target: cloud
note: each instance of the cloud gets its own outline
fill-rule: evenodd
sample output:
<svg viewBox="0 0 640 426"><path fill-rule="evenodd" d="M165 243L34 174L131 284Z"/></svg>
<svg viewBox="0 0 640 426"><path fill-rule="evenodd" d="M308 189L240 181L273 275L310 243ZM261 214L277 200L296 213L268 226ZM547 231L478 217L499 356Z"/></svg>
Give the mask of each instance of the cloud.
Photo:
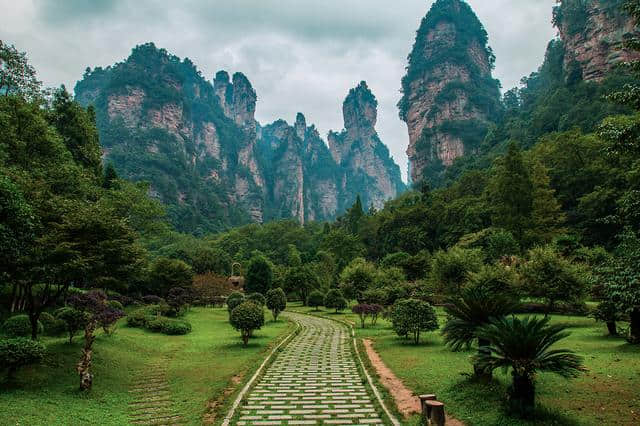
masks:
<svg viewBox="0 0 640 426"><path fill-rule="evenodd" d="M379 101L378 131L402 170L406 174L406 149L408 141L406 126L398 118L396 104L399 99L400 80L420 22L433 1L405 0L395 3L379 0L186 0L179 2L160 0L0 0L0 6L5 13L0 37L28 53L41 78L47 85L56 86L63 83L72 88L87 66L106 66L126 58L134 45L150 41L181 57L190 57L209 79L218 70L241 71L248 76L259 95L257 117L263 124L282 118L292 123L298 111L305 113L308 123L315 123L322 133L343 128L341 105L349 89L362 80L366 80ZM504 89L512 87L541 64L547 43L555 34L550 22L554 0L468 0L487 29L497 59L495 75L502 81Z"/></svg>

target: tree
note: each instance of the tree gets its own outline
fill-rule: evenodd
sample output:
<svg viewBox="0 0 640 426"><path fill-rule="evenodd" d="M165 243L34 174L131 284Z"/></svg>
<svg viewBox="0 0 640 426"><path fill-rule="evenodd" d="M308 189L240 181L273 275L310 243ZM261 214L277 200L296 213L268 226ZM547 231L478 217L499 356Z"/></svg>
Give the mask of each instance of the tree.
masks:
<svg viewBox="0 0 640 426"><path fill-rule="evenodd" d="M629 314L630 322L628 340L632 343L636 344L640 343L640 238L632 231L628 229L620 236L620 243L615 252L614 258L598 270L600 276L603 281L604 292L607 298L621 311Z"/></svg>
<svg viewBox="0 0 640 426"><path fill-rule="evenodd" d="M254 330L259 329L264 325L264 315L263 308L250 301L247 301L242 303L231 312L230 321L231 324L236 330L240 331L243 342L245 346L248 344L248 340Z"/></svg>
<svg viewBox="0 0 640 426"><path fill-rule="evenodd" d="M275 322L279 314L286 309L287 301L285 292L280 288L275 288L268 291L266 297L267 300L266 303L267 308L271 311Z"/></svg>
<svg viewBox="0 0 640 426"><path fill-rule="evenodd" d="M376 279L377 273L376 266L362 258L356 258L347 265L340 275L340 287L345 297L350 300L354 299L361 301L363 292L372 287Z"/></svg>
<svg viewBox="0 0 640 426"><path fill-rule="evenodd" d="M326 234L324 234L320 245L321 249L332 254L334 256L337 266L336 270L340 271L352 260L363 255L365 250L364 246L357 236L351 234L341 229L332 229Z"/></svg>
<svg viewBox="0 0 640 426"><path fill-rule="evenodd" d="M516 311L518 303L510 296L490 288L479 286L474 286L462 290L459 296L453 297L448 300L445 308L448 318L442 330L445 342L453 351L459 351L464 347L469 348L473 342L477 341L478 353L488 353L490 342L479 337L478 331L482 326L489 323L496 318L501 318ZM474 364L474 373L476 377L488 381L492 375L486 375L484 370L479 365Z"/></svg>
<svg viewBox="0 0 640 426"><path fill-rule="evenodd" d="M347 300L343 296L341 291L336 289L332 289L326 294L324 302L324 307L331 309L335 309L335 314L347 307Z"/></svg>
<svg viewBox="0 0 640 426"><path fill-rule="evenodd" d="M191 286L193 278L193 272L191 267L183 261L176 259L172 259L164 257L159 257L152 265L149 277L148 291L153 294L166 295L170 289L178 287L186 288Z"/></svg>
<svg viewBox="0 0 640 426"><path fill-rule="evenodd" d="M394 331L400 336L406 336L412 333L414 344L420 344L420 334L423 330L424 332L438 330L438 322L435 310L429 303L416 299L406 299L397 301L392 310L391 319Z"/></svg>
<svg viewBox="0 0 640 426"><path fill-rule="evenodd" d="M550 243L553 239L564 231L562 227L566 219L566 215L563 213L562 208L555 196L555 191L550 185L550 179L548 173L548 169L539 161L534 160L531 165L531 179L533 187L532 198L531 225L525 236L525 243Z"/></svg>
<svg viewBox="0 0 640 426"><path fill-rule="evenodd" d="M466 249L457 247L453 247L446 251L438 251L433 256L431 266L431 279L437 288L441 291L448 294L457 294L467 279L469 273L478 271L482 265L482 254L480 250L476 249Z"/></svg>
<svg viewBox="0 0 640 426"><path fill-rule="evenodd" d="M256 254L250 259L245 278L245 292L249 293L258 293L265 294L271 289L273 281L273 268L271 263L264 255Z"/></svg>
<svg viewBox="0 0 640 426"><path fill-rule="evenodd" d="M308 297L311 292L319 287L318 279L310 265L305 265L297 268L289 268L285 274L284 281L285 289L289 292L297 293L300 297L305 307L308 301Z"/></svg>
<svg viewBox="0 0 640 426"><path fill-rule="evenodd" d="M107 326L114 323L120 318L124 316L123 312L113 308L107 304L107 298L105 293L99 290L94 290L87 292L73 295L68 301L71 306L85 314L86 319L84 337L84 341L83 353L81 359L77 365L76 369L80 377L80 390L90 390L93 383L93 375L91 371L92 357L93 350L92 347L95 337L94 333L98 325Z"/></svg>
<svg viewBox="0 0 640 426"><path fill-rule="evenodd" d="M33 99L40 96L41 82L37 80L35 69L28 63L28 59L25 52L18 52L14 46L6 44L0 40L0 94L5 96L14 95L22 96L28 99Z"/></svg>
<svg viewBox="0 0 640 426"><path fill-rule="evenodd" d="M230 313L238 306L245 301L245 297L243 293L239 292L232 292L227 298L226 302L228 309L229 313Z"/></svg>
<svg viewBox="0 0 640 426"><path fill-rule="evenodd" d="M320 306L323 306L324 302L325 296L322 291L318 290L314 290L309 296L308 299L308 306L313 307L315 311L318 311Z"/></svg>
<svg viewBox="0 0 640 426"><path fill-rule="evenodd" d="M56 311L55 317L59 320L63 321L65 325L64 327L69 335L69 344L71 344L73 338L76 333L85 327L87 320L85 313L79 310L75 309L71 307L62 307Z"/></svg>
<svg viewBox="0 0 640 426"><path fill-rule="evenodd" d="M529 413L534 408L535 400L535 373L539 371L554 373L566 378L576 377L585 370L582 365L582 359L569 350L551 347L570 334L565 331L566 325L549 325L549 318L542 319L527 317L521 319L517 317L495 318L492 322L481 327L477 331L478 338L490 342L489 350L479 353L474 359L475 364L484 371L490 372L498 368L511 369L512 379L512 384L509 390L509 400L512 408L525 414Z"/></svg>
<svg viewBox="0 0 640 426"><path fill-rule="evenodd" d="M533 186L530 173L524 162L520 148L516 143L512 141L509 145L507 154L495 165L494 175L489 186L489 197L493 210L492 218L494 226L501 227L513 233L519 242L523 240L525 230L530 226L533 206Z"/></svg>
<svg viewBox="0 0 640 426"><path fill-rule="evenodd" d="M553 246L538 247L530 250L528 255L529 259L522 268L522 276L525 287L531 297L537 297L545 299L547 307L547 315L551 312L557 302L562 301L568 303L574 303L582 301L586 293L587 275L583 268L576 264L573 264L558 253Z"/></svg>
<svg viewBox="0 0 640 426"><path fill-rule="evenodd" d="M509 231L499 229L495 232L493 232L487 237L485 250L484 251L489 261L493 262L497 261L506 256L512 256L520 253L520 247L518 242Z"/></svg>

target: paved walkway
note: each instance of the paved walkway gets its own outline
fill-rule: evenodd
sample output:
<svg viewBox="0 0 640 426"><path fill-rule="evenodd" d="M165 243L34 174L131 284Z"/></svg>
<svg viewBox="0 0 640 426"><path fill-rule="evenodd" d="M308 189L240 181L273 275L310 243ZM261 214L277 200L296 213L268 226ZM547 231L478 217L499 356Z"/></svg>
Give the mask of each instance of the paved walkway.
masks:
<svg viewBox="0 0 640 426"><path fill-rule="evenodd" d="M346 326L330 320L287 312L286 314L300 323L303 329L280 353L248 396L246 405L241 406L238 425L254 425L355 424L370 425L382 422L365 387L365 378L361 377L353 354L350 333Z"/></svg>

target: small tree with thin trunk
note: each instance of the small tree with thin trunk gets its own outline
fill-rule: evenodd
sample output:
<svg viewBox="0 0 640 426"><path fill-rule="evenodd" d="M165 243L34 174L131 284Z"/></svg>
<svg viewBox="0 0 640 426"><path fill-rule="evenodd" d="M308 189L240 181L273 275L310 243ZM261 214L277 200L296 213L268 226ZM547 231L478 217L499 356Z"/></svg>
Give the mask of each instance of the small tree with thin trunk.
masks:
<svg viewBox="0 0 640 426"><path fill-rule="evenodd" d="M343 296L340 290L334 289L329 291L325 297L324 306L330 309L335 309L335 313L337 313L341 310L345 309L347 306L347 300Z"/></svg>
<svg viewBox="0 0 640 426"><path fill-rule="evenodd" d="M67 332L69 336L69 343L70 345L75 334L79 331L86 325L87 319L86 314L79 310L75 309L71 307L63 307L56 311L56 318L64 322L64 327Z"/></svg>
<svg viewBox="0 0 640 426"><path fill-rule="evenodd" d="M245 347L254 330L260 329L264 324L264 312L262 307L250 301L245 301L231 311L230 322L233 327L241 333L241 337Z"/></svg>
<svg viewBox="0 0 640 426"><path fill-rule="evenodd" d="M438 322L435 310L429 303L416 299L406 299L395 302L391 317L394 330L400 336L406 336L412 333L415 344L419 344L420 340L420 333L423 331L432 331L438 329Z"/></svg>
<svg viewBox="0 0 640 426"><path fill-rule="evenodd" d="M319 290L315 290L309 295L308 300L308 306L313 307L315 311L316 311L320 310L318 308L324 304L325 295Z"/></svg>
<svg viewBox="0 0 640 426"><path fill-rule="evenodd" d="M93 290L86 293L78 294L71 297L68 302L71 306L85 314L86 318L84 338L84 345L81 358L77 365L76 369L80 377L80 390L91 390L93 379L93 375L91 371L92 357L93 352L92 348L95 338L94 332L99 325L112 324L124 315L123 312L108 306L106 294L102 291L98 290Z"/></svg>
<svg viewBox="0 0 640 426"><path fill-rule="evenodd" d="M266 297L266 304L267 308L271 311L275 322L279 314L286 309L287 301L285 292L280 288L275 288L268 291Z"/></svg>

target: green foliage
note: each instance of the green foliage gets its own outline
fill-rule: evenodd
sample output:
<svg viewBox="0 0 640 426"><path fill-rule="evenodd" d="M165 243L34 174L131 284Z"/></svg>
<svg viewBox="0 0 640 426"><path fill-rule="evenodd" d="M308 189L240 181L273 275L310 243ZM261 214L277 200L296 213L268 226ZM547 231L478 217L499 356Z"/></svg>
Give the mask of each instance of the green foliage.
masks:
<svg viewBox="0 0 640 426"><path fill-rule="evenodd" d="M454 247L446 251L439 251L434 254L432 259L430 280L434 283L439 292L449 294L457 294L467 280L469 272L475 272L479 271L482 265L482 252L478 249L466 249Z"/></svg>
<svg viewBox="0 0 640 426"><path fill-rule="evenodd" d="M22 315L16 315L9 318L5 321L2 327L3 333L9 337L26 337L31 335L31 325L30 320L28 315L20 314ZM37 331L38 335L42 333L44 329L42 323L38 321Z"/></svg>
<svg viewBox="0 0 640 426"><path fill-rule="evenodd" d="M246 298L247 301L250 301L260 306L265 306L266 304L266 299L264 295L260 293L253 293L249 295Z"/></svg>
<svg viewBox="0 0 640 426"><path fill-rule="evenodd" d="M434 308L429 303L416 299L404 299L396 302L393 307L391 318L394 331L400 336L407 336L412 333L414 344L420 344L420 333L423 331L427 332L438 329L438 322Z"/></svg>
<svg viewBox="0 0 640 426"><path fill-rule="evenodd" d="M548 311L552 310L556 302L574 303L583 301L587 289L588 277L584 268L572 263L559 254L552 245L532 249L528 255L529 259L523 266L521 272L524 286L530 296L542 298L546 301Z"/></svg>
<svg viewBox="0 0 640 426"><path fill-rule="evenodd" d="M263 308L251 302L247 301L242 303L233 310L230 317L230 322L233 328L241 332L241 336L244 344L246 346L249 338L254 330L260 329L264 324L264 315Z"/></svg>
<svg viewBox="0 0 640 426"><path fill-rule="evenodd" d="M26 53L17 51L15 46L7 44L0 40L0 61L4 65L0 69L0 95L6 96L11 95L16 95L31 99L37 98L41 96L40 92L42 83L36 79L36 70L28 63L28 59Z"/></svg>
<svg viewBox="0 0 640 426"><path fill-rule="evenodd" d="M279 313L285 310L287 305L287 301L285 292L280 288L275 288L268 291L266 297L266 304L267 308L271 311L275 322L279 314Z"/></svg>
<svg viewBox="0 0 640 426"><path fill-rule="evenodd" d="M0 278L5 274L12 275L20 265L18 263L25 254L35 238L35 218L31 206L28 204L19 188L15 185L9 177L0 174L0 256L3 260L0 266Z"/></svg>
<svg viewBox="0 0 640 426"><path fill-rule="evenodd" d="M355 299L361 302L362 298L362 293L373 286L377 276L377 271L374 265L361 258L356 258L346 266L340 275L340 284L343 295L349 300Z"/></svg>
<svg viewBox="0 0 640 426"><path fill-rule="evenodd" d="M315 308L315 310L319 310L317 309L324 304L325 295L322 291L318 290L313 290L310 294L308 298L308 303L307 301L308 306Z"/></svg>
<svg viewBox="0 0 640 426"><path fill-rule="evenodd" d="M319 283L318 278L313 269L308 264L297 268L289 268L286 272L284 278L284 287L286 291L298 294L304 305L306 305L310 292L311 292L319 287Z"/></svg>
<svg viewBox="0 0 640 426"><path fill-rule="evenodd" d="M43 312L40 316L39 320L42 324L44 329L44 333L48 336L58 336L64 332L65 332L66 328L65 329L66 324L62 321L56 318L51 314L47 312Z"/></svg>
<svg viewBox="0 0 640 426"><path fill-rule="evenodd" d="M159 257L153 264L150 271L148 288L149 292L164 295L172 288L181 287L190 287L193 279L193 272L190 266L181 260Z"/></svg>
<svg viewBox="0 0 640 426"><path fill-rule="evenodd" d="M245 278L245 291L248 293L258 293L265 294L271 289L273 282L273 266L265 256L260 254L255 254L250 260Z"/></svg>
<svg viewBox="0 0 640 426"><path fill-rule="evenodd" d="M64 322L64 330L68 333L69 337L69 343L71 344L74 336L78 331L82 330L85 326L87 322L87 317L84 312L71 307L62 307L55 312L55 317L59 320Z"/></svg>
<svg viewBox="0 0 640 426"><path fill-rule="evenodd" d="M329 290L325 296L324 302L324 306L329 309L335 309L336 313L346 308L348 304L341 291L336 289L331 289L333 290Z"/></svg>
<svg viewBox="0 0 640 426"><path fill-rule="evenodd" d="M45 356L46 350L43 344L36 341L24 338L16 338L12 339L0 340L0 365L7 370L10 378L17 368L24 366L39 363Z"/></svg>
<svg viewBox="0 0 640 426"><path fill-rule="evenodd" d="M245 301L245 297L243 293L237 291L232 293L227 297L226 303L228 308L229 313L231 313L235 308L236 307Z"/></svg>
<svg viewBox="0 0 640 426"><path fill-rule="evenodd" d="M159 317L150 317L143 326L151 331L158 332L168 335L184 335L190 333L192 328L191 324L187 321L158 316Z"/></svg>
<svg viewBox="0 0 640 426"><path fill-rule="evenodd" d="M509 393L509 404L512 409L522 414L530 414L534 407L535 401L535 372L551 372L566 378L576 377L584 371L582 358L567 349L551 348L555 344L569 336L562 324L550 325L548 317L541 319L528 317L521 319L517 317L495 318L490 324L485 325L478 330L478 337L491 343L488 350L477 355L474 361L483 371L491 371L498 368L511 369L513 381Z"/></svg>
<svg viewBox="0 0 640 426"><path fill-rule="evenodd" d="M518 241L516 240L511 232L500 229L492 233L487 238L487 242L485 252L488 260L492 261L496 261L504 257L516 255L520 253L520 247Z"/></svg>

